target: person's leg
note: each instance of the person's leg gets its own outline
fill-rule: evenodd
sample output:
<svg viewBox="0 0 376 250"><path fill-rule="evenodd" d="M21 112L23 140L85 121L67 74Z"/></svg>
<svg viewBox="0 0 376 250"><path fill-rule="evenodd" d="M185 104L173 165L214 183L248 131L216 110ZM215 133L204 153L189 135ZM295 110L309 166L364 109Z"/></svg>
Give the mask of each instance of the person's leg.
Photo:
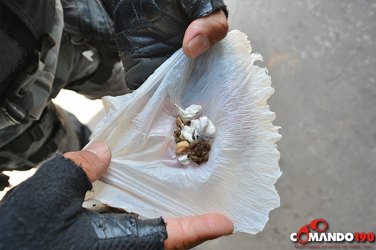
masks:
<svg viewBox="0 0 376 250"><path fill-rule="evenodd" d="M38 163L48 158L57 151L62 153L79 150L87 143L90 135L90 131L85 125L81 124L75 116L50 102L44 111L40 120L36 121L8 143L0 148L0 174L2 176L1 171L12 170L27 170L31 168L36 167ZM6 177L2 177L2 182L7 183Z"/></svg>
<svg viewBox="0 0 376 250"><path fill-rule="evenodd" d="M91 132L89 128L84 124L80 122L76 116L69 112L56 105L55 106L55 107L60 118L60 120L65 121L64 124L69 131L67 134L68 140L72 143L68 143L65 148L61 148L61 152L65 152L75 150L77 149L70 149L68 148L74 147L78 147L72 142L76 143L76 140L78 140L78 145L79 149L81 149L89 142L89 138L91 134Z"/></svg>
<svg viewBox="0 0 376 250"><path fill-rule="evenodd" d="M8 176L3 174L3 173L0 172L0 191L1 191L10 184L9 183L9 181L8 183L9 178Z"/></svg>

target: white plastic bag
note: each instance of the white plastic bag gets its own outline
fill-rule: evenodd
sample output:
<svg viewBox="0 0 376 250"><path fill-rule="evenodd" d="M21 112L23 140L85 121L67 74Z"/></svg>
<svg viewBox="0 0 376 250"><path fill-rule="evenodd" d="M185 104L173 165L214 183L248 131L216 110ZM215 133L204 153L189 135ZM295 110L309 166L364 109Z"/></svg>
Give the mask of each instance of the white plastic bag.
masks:
<svg viewBox="0 0 376 250"><path fill-rule="evenodd" d="M102 181L95 183L94 194L96 199L108 204L141 214L147 217L192 215L213 212L222 212L233 220L236 231L255 233L261 231L268 220L269 211L280 205L279 197L274 186L281 173L278 166L279 154L275 143L282 137L277 133L278 128L271 124L276 115L268 110L267 100L273 92L271 81L265 69L252 64L257 60L261 60L261 55L251 53L251 46L245 35L238 31L231 31L227 37L203 55L194 60L187 58L180 49L155 71L139 89L131 94L115 98L111 97L102 98L108 115L97 127L92 136L92 141L105 141L111 146L113 156L109 171ZM173 104L185 107L195 103L203 106L203 115L210 117L216 127L217 133L212 144L209 161L199 166L194 164L184 167L178 163L175 153L175 143L173 135L177 113Z"/></svg>

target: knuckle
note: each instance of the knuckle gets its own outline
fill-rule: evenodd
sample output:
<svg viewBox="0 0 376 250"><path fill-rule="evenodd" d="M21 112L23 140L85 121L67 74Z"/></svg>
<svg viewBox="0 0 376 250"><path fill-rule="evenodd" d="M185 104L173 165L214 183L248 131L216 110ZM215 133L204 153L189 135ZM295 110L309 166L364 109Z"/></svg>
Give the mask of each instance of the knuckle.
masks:
<svg viewBox="0 0 376 250"><path fill-rule="evenodd" d="M226 35L229 29L229 26L227 18L223 15L220 15L219 17L214 20L214 26L217 33L220 38L224 38Z"/></svg>
<svg viewBox="0 0 376 250"><path fill-rule="evenodd" d="M229 26L227 20L220 22L219 25L221 27L219 27L221 38L223 38L227 35L229 28Z"/></svg>

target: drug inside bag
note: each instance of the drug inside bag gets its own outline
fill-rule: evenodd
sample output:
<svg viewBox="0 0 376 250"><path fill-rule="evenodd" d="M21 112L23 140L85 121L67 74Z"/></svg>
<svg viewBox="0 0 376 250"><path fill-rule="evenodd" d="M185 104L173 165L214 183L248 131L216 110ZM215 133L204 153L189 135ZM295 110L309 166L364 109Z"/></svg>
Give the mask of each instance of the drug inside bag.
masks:
<svg viewBox="0 0 376 250"><path fill-rule="evenodd" d="M261 231L268 220L269 211L280 205L279 197L274 185L281 174L278 164L279 156L276 143L281 137L278 133L278 127L271 125L276 115L268 109L267 100L274 91L266 69L254 65L254 61L261 60L261 55L251 53L251 46L245 35L238 31L231 31L226 38L197 59L188 59L180 49L155 71L140 88L131 94L118 97L105 97L103 100L107 115L94 131L91 142L104 141L110 145L112 152L112 161L107 175L101 181L94 184L94 192L95 198L107 204L141 214L147 217L191 215L214 212L224 213L232 219L235 225L235 231L254 233ZM178 162L175 151L174 131L177 114L174 104L184 107L194 104L203 106L203 114L212 120L217 130L212 145L209 161L199 166L195 165L183 166Z"/></svg>

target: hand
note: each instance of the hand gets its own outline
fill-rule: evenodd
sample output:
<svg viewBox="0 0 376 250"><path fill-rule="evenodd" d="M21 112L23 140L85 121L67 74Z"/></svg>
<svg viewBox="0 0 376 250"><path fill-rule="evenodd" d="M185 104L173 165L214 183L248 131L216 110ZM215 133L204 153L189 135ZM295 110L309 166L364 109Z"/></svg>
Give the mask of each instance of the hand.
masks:
<svg viewBox="0 0 376 250"><path fill-rule="evenodd" d="M234 228L232 222L226 216L219 214L205 214L207 215L192 216L176 218L167 218L166 220L168 237L164 244L166 249L186 249L191 248L208 240L217 238L221 236L232 234ZM109 148L105 145L101 143L97 143L90 146L86 149L82 151L66 153L64 156L74 161L77 165L81 166L92 182L98 179L105 173L111 159L111 153Z"/></svg>
<svg viewBox="0 0 376 250"><path fill-rule="evenodd" d="M107 145L100 143L94 143L82 151L66 153L64 157L58 154L44 163L33 176L10 191L0 205L0 249L36 249L67 248L86 249L90 248L111 249L115 246L122 249L160 249L164 243L167 249L183 249L195 246L207 240L231 233L233 229L231 221L223 215L216 214L166 219L167 226L162 218L155 219L141 220L130 214L114 214L108 213L102 214L81 208L85 193L92 188L90 182L98 179L106 172L111 158L111 152Z"/></svg>
<svg viewBox="0 0 376 250"><path fill-rule="evenodd" d="M221 40L227 35L228 29L228 24L227 19L223 10L219 10L206 17L199 18L192 22L188 27L185 33L183 41L183 49L186 55L190 57L195 58L200 55L207 50L216 43Z"/></svg>

